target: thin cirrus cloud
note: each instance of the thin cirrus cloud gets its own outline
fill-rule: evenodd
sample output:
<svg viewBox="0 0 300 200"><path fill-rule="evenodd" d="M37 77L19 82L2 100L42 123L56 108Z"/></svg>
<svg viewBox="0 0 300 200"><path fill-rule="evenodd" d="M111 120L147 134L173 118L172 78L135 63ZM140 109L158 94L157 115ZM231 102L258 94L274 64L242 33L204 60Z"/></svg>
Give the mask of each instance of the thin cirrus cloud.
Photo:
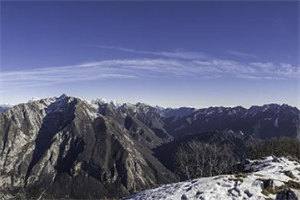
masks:
<svg viewBox="0 0 300 200"><path fill-rule="evenodd" d="M178 50L174 51L149 51L139 50L121 47L114 46L98 45L90 45L88 46L102 49L114 50L126 52L128 53L139 54L149 55L156 56L171 58L182 59L204 59L208 57L209 57L208 54L202 52L188 51L182 51Z"/></svg>
<svg viewBox="0 0 300 200"><path fill-rule="evenodd" d="M185 78L208 79L224 78L255 79L269 80L272 79L294 79L300 76L300 72L298 67L287 63L255 62L243 63L236 60L228 60L209 57L204 54L195 52L162 52L140 51L123 48L119 48L118 50L135 53L152 55L158 58L119 59L104 60L67 66L58 66L15 71L2 71L0 74L0 84L3 88L2 91L6 88L28 87L32 87L72 82L112 79L136 79L164 77ZM116 47L108 47L115 50Z"/></svg>
<svg viewBox="0 0 300 200"><path fill-rule="evenodd" d="M254 59L258 58L257 56L252 54L238 51L230 50L226 52L229 53L227 54L240 58L250 59Z"/></svg>

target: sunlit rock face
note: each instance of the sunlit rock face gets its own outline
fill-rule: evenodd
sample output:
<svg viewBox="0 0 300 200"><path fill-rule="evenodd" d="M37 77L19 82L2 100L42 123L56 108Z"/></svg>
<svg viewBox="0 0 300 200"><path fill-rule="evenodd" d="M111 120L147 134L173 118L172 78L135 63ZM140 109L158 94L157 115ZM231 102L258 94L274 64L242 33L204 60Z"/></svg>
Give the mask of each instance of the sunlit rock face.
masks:
<svg viewBox="0 0 300 200"><path fill-rule="evenodd" d="M138 143L137 139L133 138L130 131L125 128L124 123L126 116L104 115L99 112L99 105L92 105L84 101L64 95L58 98L51 98L18 105L0 115L0 167L1 171L0 178L0 190L8 195L23 196L37 198L91 198L120 197L132 192L151 187L158 184L176 180L174 175L161 165L152 155L151 149ZM151 136L156 139L155 135Z"/></svg>

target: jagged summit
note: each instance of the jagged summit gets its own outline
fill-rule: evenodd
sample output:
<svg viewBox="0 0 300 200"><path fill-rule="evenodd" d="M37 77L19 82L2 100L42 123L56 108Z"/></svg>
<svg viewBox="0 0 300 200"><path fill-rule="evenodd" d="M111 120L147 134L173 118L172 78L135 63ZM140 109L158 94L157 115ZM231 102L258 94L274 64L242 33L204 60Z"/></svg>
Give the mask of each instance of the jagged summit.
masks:
<svg viewBox="0 0 300 200"><path fill-rule="evenodd" d="M285 110L291 111L295 113L299 112L299 109L297 107L293 107L286 104L277 104L273 103L269 104L265 104L261 106L256 105L252 106L248 109L241 106L230 107L218 106L214 106L206 108L199 108L199 109L191 107L167 108L159 106L152 106L148 104L140 102L134 103L119 103L115 101L109 101L104 98L97 98L93 100L88 101L82 98L70 96L64 93L57 97L50 97L42 99L36 100L31 100L27 103L42 103L48 106L50 103L57 102L67 99L71 101L75 99L79 101L84 101L89 104L95 107L100 105L109 104L113 107L118 108L122 107L123 108L130 109L136 112L144 112L148 111L155 112L164 117L170 118L172 117L177 118L175 119L185 117L194 113L200 113L208 115L220 114L224 113L229 114L234 114L243 112L247 114L256 115L261 112L275 112L279 113ZM0 106L0 113L5 111L14 106Z"/></svg>
<svg viewBox="0 0 300 200"><path fill-rule="evenodd" d="M18 105L5 112L0 114L0 166L1 170L0 179L0 192L14 190L16 195L20 190L31 198L39 198L41 194L45 198L83 198L87 195L94 198L117 197L125 195L133 191L176 180L176 177L152 156L151 149L155 146L163 143L163 139L159 138L156 134L141 121L133 116L127 117L115 108L110 108L112 112L102 112L100 106L96 108L87 102L80 99L64 95L56 98L49 98Z"/></svg>
<svg viewBox="0 0 300 200"><path fill-rule="evenodd" d="M83 102L89 109L89 113L93 116L101 115L115 117L120 115L124 116L131 115L149 126L159 134L156 129L163 130L163 135L168 134L176 137L184 135L197 134L203 132L218 130L227 130L231 129L236 132L240 131L246 134L251 134L257 137L266 138L277 136L290 136L295 137L300 134L299 120L300 112L296 107L292 107L285 104L266 104L262 106L252 106L248 109L240 106L232 107L213 107L198 109L186 107L176 108L170 108L154 107L140 102L135 104L128 103L118 104L111 101L109 102L103 99L99 99L89 102L76 97L71 97L63 94L60 96L43 99L30 102L30 105L35 105L41 110L48 112L61 109L72 102ZM28 107L26 103L21 105ZM3 108L3 112L9 110Z"/></svg>
<svg viewBox="0 0 300 200"><path fill-rule="evenodd" d="M64 92L62 95L57 98L61 99L68 98L68 97Z"/></svg>

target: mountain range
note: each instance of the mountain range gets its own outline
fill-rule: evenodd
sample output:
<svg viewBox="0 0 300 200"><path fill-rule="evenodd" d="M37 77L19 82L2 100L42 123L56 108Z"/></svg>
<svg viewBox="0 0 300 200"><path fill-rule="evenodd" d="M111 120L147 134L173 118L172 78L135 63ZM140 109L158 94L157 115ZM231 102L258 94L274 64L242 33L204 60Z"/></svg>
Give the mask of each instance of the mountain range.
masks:
<svg viewBox="0 0 300 200"><path fill-rule="evenodd" d="M10 108L12 106L6 105L0 105L0 113L4 112Z"/></svg>
<svg viewBox="0 0 300 200"><path fill-rule="evenodd" d="M179 108L168 108L154 107L143 103L131 104L127 103L119 105L99 100L88 102L78 98L62 95L62 96L33 101L8 108L0 109L0 193L22 198L73 198L77 199L96 198L119 198L141 190L180 180L180 178L166 162L168 158L161 153L168 154L167 150L159 151L168 145L184 141L194 137L203 137L202 142L213 135L224 134L226 139L229 133L235 139L239 137L241 142L246 138L268 139L278 137L300 138L300 112L297 108L286 105L269 104L262 106L253 106L248 109L241 107L214 107L199 109L185 107ZM219 141L219 137L213 137Z"/></svg>

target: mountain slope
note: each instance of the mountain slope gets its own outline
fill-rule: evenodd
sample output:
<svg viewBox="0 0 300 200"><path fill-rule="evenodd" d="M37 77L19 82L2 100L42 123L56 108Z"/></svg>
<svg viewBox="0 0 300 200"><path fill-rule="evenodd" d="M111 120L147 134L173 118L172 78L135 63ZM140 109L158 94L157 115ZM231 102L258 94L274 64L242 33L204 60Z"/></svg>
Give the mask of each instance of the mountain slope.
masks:
<svg viewBox="0 0 300 200"><path fill-rule="evenodd" d="M228 166L244 157L243 150L244 141L253 138L267 138L277 136L288 136L293 138L299 135L299 109L284 105L268 105L247 109L240 107L231 108L217 107L204 109L184 108L173 109L154 107L142 103L115 105L117 104L100 101L87 102L77 98L62 95L58 98L49 98L18 105L11 108L0 114L0 194L24 198L117 198L138 191L179 180L172 164L173 154L178 147L188 141L202 141L205 149L212 143L214 152L219 151L229 155L237 155ZM210 175L215 174L210 171ZM203 172L201 176L206 176Z"/></svg>
<svg viewBox="0 0 300 200"><path fill-rule="evenodd" d="M233 200L231 199L240 200L251 199L251 200L276 199L280 200L288 194L290 200L297 200L300 196L300 162L295 161L284 158L268 157L263 160L254 160L244 165L244 172L236 175L224 175L206 178L195 179L190 181L182 182L166 185L154 189L143 191L125 199L130 200L145 200L149 199L164 200L197 199L208 200L212 199Z"/></svg>
<svg viewBox="0 0 300 200"><path fill-rule="evenodd" d="M246 134L250 134L258 138L268 139L267 138L284 136L291 137L300 137L300 112L297 108L286 105L270 104L262 106L253 106L248 109L241 107L225 108L227 107L213 107L195 110L190 114L184 117L178 118L171 117L163 119L166 125L165 128L173 137L181 137L185 135L189 135L200 134L204 132L215 131L232 130L236 132L240 131Z"/></svg>
<svg viewBox="0 0 300 200"><path fill-rule="evenodd" d="M11 191L15 194L25 194L29 197L58 198L91 198L118 197L136 191L163 183L176 180L175 176L170 172L153 157L150 149L143 147L134 140L122 124L117 120L100 114L97 108L79 99L62 95L58 98L52 98L19 105L0 115L0 145L1 149L0 160L1 178L0 190Z"/></svg>
<svg viewBox="0 0 300 200"><path fill-rule="evenodd" d="M155 155L166 167L178 175L182 181L192 178L217 175L225 173L231 173L234 165L238 162L243 160L247 157L248 145L254 141L252 137L229 131L215 132L210 132L194 135L188 135L181 138L177 138L173 141L160 146L158 148L154 149ZM210 163L214 163L211 166Z"/></svg>

